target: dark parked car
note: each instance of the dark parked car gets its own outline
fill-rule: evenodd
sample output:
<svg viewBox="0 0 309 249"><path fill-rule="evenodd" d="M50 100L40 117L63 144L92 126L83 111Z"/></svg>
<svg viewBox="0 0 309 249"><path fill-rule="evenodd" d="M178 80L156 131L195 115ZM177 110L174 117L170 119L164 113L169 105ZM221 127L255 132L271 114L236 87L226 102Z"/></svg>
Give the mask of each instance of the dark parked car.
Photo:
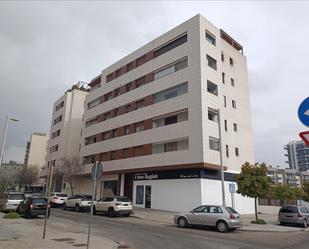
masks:
<svg viewBox="0 0 309 249"><path fill-rule="evenodd" d="M306 228L308 226L309 218L309 211L306 207L302 206L291 205L282 206L279 212L278 218L281 225L289 224L294 225L301 225Z"/></svg>
<svg viewBox="0 0 309 249"><path fill-rule="evenodd" d="M29 197L22 201L21 201L17 208L17 213L23 216L28 219L28 218L35 217L41 215L45 216L46 212L46 208L48 205L48 210L47 217L49 217L50 213L50 207L48 203L48 199L44 197Z"/></svg>

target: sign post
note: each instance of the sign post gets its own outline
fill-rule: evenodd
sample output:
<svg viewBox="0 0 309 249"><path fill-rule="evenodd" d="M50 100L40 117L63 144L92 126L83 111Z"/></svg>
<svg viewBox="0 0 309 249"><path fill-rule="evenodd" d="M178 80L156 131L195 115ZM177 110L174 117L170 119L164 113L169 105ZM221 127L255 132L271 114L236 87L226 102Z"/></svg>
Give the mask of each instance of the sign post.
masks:
<svg viewBox="0 0 309 249"><path fill-rule="evenodd" d="M234 210L235 208L234 192L235 194L236 192L236 188L234 183L230 183L229 186L229 192L231 193L232 207Z"/></svg>
<svg viewBox="0 0 309 249"><path fill-rule="evenodd" d="M98 179L102 176L103 170L103 168L101 162L97 161L96 162L92 168L92 172L91 177L93 181L93 188L91 206L90 215L88 227L87 245L87 249L89 249L90 239L91 226L93 214L93 205L96 192L97 179Z"/></svg>

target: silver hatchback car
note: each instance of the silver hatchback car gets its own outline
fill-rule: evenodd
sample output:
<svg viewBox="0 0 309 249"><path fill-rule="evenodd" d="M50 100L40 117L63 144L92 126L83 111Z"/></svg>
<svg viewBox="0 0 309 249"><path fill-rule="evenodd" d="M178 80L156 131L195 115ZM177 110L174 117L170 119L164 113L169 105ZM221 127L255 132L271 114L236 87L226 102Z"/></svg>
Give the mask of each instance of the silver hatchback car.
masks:
<svg viewBox="0 0 309 249"><path fill-rule="evenodd" d="M205 226L214 227L220 232L226 232L235 230L242 227L242 222L240 216L234 209L230 207L211 205L203 205L194 209L188 213L179 213L174 216L174 223L183 228L189 225L200 225Z"/></svg>
<svg viewBox="0 0 309 249"><path fill-rule="evenodd" d="M301 225L306 228L308 226L309 218L309 209L303 206L289 205L285 205L287 206L282 206L279 212L278 219L281 225L289 224L294 225Z"/></svg>

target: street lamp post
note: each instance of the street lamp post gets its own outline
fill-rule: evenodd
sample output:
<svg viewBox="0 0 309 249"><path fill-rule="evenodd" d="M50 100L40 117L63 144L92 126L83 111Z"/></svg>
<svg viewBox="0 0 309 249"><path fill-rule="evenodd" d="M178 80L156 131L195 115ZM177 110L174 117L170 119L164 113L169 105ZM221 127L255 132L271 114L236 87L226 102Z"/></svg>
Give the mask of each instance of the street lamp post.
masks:
<svg viewBox="0 0 309 249"><path fill-rule="evenodd" d="M219 141L219 145L220 159L221 177L222 195L222 205L224 206L226 205L225 198L225 194L224 177L224 170L223 163L222 146L222 139L221 128L221 124L220 109L217 110L218 118L218 125Z"/></svg>
<svg viewBox="0 0 309 249"><path fill-rule="evenodd" d="M1 168L3 158L4 150L5 143L7 134L7 132L9 121L13 121L18 122L19 120L14 118L10 118L7 114L5 126L3 134L2 144L1 147L0 162L0 166Z"/></svg>

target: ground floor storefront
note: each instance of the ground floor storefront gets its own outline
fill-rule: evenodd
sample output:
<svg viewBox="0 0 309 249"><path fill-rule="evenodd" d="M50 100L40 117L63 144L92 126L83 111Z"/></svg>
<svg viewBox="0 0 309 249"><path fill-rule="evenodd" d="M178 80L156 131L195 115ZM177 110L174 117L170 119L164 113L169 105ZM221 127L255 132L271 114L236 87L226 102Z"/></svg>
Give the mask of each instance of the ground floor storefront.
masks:
<svg viewBox="0 0 309 249"><path fill-rule="evenodd" d="M95 195L97 199L108 196L115 195L119 195L128 197L132 200L133 206L137 207L180 212L184 211L188 211L200 205L207 204L218 205L222 205L222 185L220 171L204 169L180 169L176 170L172 170L125 173L109 174L104 174L97 182L97 186ZM225 172L224 177L225 179L224 184L226 205L233 207L241 214L249 214L254 213L254 199L244 197L236 193L237 189L237 185L235 181L236 174ZM74 194L92 194L93 186L93 182L89 174L85 176L77 176L73 184L74 188ZM71 190L69 185L63 182L61 191L71 195Z"/></svg>

